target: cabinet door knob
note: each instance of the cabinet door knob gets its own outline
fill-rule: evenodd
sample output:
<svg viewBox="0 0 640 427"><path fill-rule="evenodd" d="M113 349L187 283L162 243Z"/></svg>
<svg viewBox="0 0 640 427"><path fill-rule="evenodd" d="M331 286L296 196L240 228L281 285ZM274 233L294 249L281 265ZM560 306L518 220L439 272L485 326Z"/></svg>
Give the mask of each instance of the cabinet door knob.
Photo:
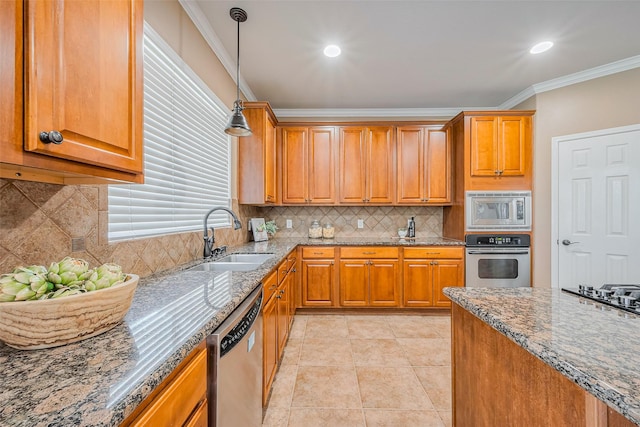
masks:
<svg viewBox="0 0 640 427"><path fill-rule="evenodd" d="M45 132L40 132L39 137L40 141L46 144L53 143L57 145L60 145L63 141L63 136L60 132L53 130L55 131Z"/></svg>

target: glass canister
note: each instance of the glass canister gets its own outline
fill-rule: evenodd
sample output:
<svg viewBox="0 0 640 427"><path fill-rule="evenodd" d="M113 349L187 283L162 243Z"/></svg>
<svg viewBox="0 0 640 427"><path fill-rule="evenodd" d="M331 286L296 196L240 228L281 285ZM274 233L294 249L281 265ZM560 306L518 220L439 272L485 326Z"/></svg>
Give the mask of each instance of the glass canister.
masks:
<svg viewBox="0 0 640 427"><path fill-rule="evenodd" d="M333 239L335 234L335 229L333 225L329 223L327 223L323 226L322 231L322 237L325 239Z"/></svg>
<svg viewBox="0 0 640 427"><path fill-rule="evenodd" d="M315 238L313 239L322 238L322 228L320 225L319 221L315 220L313 220L309 228L309 238Z"/></svg>

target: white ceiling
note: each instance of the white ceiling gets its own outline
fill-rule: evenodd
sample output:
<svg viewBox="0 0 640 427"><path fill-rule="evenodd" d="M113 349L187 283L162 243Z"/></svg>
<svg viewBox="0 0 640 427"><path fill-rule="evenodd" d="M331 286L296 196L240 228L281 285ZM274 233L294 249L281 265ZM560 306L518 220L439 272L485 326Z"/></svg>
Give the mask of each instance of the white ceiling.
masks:
<svg viewBox="0 0 640 427"><path fill-rule="evenodd" d="M229 15L230 7L241 7L248 13L248 20L240 25L240 64L244 90L248 98L269 101L275 110L312 109L335 112L339 109L379 109L386 112L403 109L452 110L506 107L534 93L537 84L599 67L607 73L640 66L640 1L455 1L427 1L247 0L179 0L235 78L236 23ZM549 39L556 44L550 51L537 55L527 53L532 44ZM341 45L342 55L334 59L326 58L322 53L324 46L331 43Z"/></svg>

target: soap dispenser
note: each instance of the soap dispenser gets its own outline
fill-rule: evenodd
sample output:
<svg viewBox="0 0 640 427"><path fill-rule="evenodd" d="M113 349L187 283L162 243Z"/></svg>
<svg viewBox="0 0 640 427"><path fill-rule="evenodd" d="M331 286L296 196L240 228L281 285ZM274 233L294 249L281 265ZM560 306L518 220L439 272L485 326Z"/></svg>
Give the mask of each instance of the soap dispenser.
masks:
<svg viewBox="0 0 640 427"><path fill-rule="evenodd" d="M415 222L414 217L411 217L408 222L408 232L407 237L411 238L415 238Z"/></svg>

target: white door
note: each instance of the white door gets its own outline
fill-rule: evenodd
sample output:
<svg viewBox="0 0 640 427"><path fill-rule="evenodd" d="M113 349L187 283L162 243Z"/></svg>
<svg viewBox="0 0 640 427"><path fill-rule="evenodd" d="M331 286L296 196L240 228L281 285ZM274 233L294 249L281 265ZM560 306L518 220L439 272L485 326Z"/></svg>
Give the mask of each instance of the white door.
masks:
<svg viewBox="0 0 640 427"><path fill-rule="evenodd" d="M640 125L625 127L562 137L553 138L555 179L552 185L556 186L553 214L555 219L553 243L557 243L553 269L557 274L554 278L554 287L576 287L580 284L587 284L597 288L606 283L628 284L633 283L640 284Z"/></svg>

